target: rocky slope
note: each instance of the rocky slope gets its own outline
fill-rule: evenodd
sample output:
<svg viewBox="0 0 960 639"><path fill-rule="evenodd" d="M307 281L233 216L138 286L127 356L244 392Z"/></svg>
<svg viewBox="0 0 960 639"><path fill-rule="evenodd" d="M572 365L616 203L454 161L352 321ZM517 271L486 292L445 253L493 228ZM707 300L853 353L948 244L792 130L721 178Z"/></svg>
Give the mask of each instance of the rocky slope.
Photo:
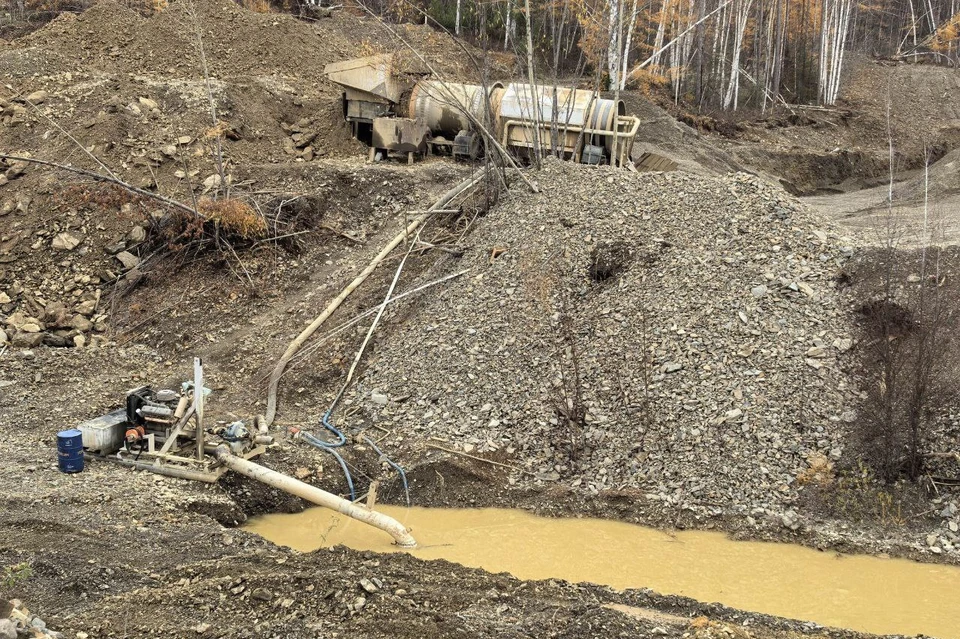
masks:
<svg viewBox="0 0 960 639"><path fill-rule="evenodd" d="M839 458L856 394L844 372L845 353L851 348L855 330L833 279L852 253L851 241L806 212L781 191L745 174L707 179L679 173L640 175L552 162L537 176L542 196L516 189L488 214L470 240L472 248L456 267L472 266L473 272L430 300L407 327L381 345L361 386L401 401L369 405L374 423L418 436L442 438L469 452L505 451L537 478L554 480L595 493L610 488L643 488L652 497L678 507L745 513L788 504L796 497L795 477L812 454ZM566 417L581 399L586 410L581 434Z"/></svg>

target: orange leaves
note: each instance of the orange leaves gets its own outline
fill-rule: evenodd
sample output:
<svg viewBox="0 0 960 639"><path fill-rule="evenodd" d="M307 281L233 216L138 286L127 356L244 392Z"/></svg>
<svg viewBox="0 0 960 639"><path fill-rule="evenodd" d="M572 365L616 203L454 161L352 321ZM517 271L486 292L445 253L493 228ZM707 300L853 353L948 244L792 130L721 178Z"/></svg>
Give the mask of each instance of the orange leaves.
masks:
<svg viewBox="0 0 960 639"><path fill-rule="evenodd" d="M636 68L631 71L627 80L629 88L633 88L648 96L653 95L657 88L665 86L668 82L667 74L669 70L659 67L648 66L644 68Z"/></svg>
<svg viewBox="0 0 960 639"><path fill-rule="evenodd" d="M956 42L960 36L960 13L958 13L938 28L931 38L930 47L933 51L941 52L950 49L956 45Z"/></svg>
<svg viewBox="0 0 960 639"><path fill-rule="evenodd" d="M577 19L581 31L579 41L579 47L589 61L595 65L601 65L610 40L609 26L605 1L599 0L569 0Z"/></svg>
<svg viewBox="0 0 960 639"><path fill-rule="evenodd" d="M216 200L205 198L197 202L197 209L206 219L218 225L220 229L231 235L248 240L264 237L267 231L267 226L264 218L245 202L234 198Z"/></svg>
<svg viewBox="0 0 960 639"><path fill-rule="evenodd" d="M203 138L209 141L218 139L223 137L230 128L229 124L221 120L214 126L207 129L203 132Z"/></svg>
<svg viewBox="0 0 960 639"><path fill-rule="evenodd" d="M270 3L266 0L242 0L241 4L244 8L257 13L270 13L272 10Z"/></svg>
<svg viewBox="0 0 960 639"><path fill-rule="evenodd" d="M56 196L57 205L66 208L73 208L90 207L103 210L120 209L126 204L139 204L143 199L118 186L110 184L91 184L81 183L67 186L59 191Z"/></svg>

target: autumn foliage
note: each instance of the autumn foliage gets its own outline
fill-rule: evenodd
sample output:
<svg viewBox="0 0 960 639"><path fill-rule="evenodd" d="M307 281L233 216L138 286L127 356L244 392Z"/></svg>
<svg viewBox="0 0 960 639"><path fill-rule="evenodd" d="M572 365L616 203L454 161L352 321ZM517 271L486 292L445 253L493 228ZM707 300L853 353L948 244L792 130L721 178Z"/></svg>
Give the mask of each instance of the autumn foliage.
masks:
<svg viewBox="0 0 960 639"><path fill-rule="evenodd" d="M268 230L264 218L246 202L235 198L213 199L203 198L197 204L197 209L208 221L230 236L248 240L256 239L264 237Z"/></svg>
<svg viewBox="0 0 960 639"><path fill-rule="evenodd" d="M529 0L529 16L522 0L347 0L343 6L360 14L375 13L389 21L424 23L459 33L486 49L510 52L525 60L528 40L533 45L538 77L564 77L566 82L612 90L635 88L669 93L676 102L709 109L769 108L779 104L804 103L832 104L840 98L844 67L851 51L910 61L960 66L960 17L955 0L875 0L859 2L852 0ZM2 0L14 20L33 14L49 16L64 11L82 11L94 0ZM303 0L235 0L255 12L282 11L304 16L309 8L332 2ZM120 0L128 6L147 14L163 10L171 0Z"/></svg>

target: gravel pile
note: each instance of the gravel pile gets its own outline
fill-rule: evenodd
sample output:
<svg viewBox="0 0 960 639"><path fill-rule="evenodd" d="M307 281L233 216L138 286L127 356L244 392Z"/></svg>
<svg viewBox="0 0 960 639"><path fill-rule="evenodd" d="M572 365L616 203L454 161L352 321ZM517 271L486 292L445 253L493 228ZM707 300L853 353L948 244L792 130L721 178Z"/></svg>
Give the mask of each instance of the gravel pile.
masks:
<svg viewBox="0 0 960 639"><path fill-rule="evenodd" d="M475 269L426 301L417 318L382 343L360 387L367 394L365 404L377 425L444 441L466 452L500 451L542 481L555 481L590 492L634 488L671 506L715 514L781 512L796 496L795 479L813 452L838 459L856 396L843 371L844 353L852 347L853 328L833 279L853 251L850 244L779 189L745 173L710 179L681 173L638 174L550 161L537 176L543 195L516 187L490 212L470 238L472 246L455 268ZM574 459L563 404L569 405L577 385L586 410L582 444Z"/></svg>

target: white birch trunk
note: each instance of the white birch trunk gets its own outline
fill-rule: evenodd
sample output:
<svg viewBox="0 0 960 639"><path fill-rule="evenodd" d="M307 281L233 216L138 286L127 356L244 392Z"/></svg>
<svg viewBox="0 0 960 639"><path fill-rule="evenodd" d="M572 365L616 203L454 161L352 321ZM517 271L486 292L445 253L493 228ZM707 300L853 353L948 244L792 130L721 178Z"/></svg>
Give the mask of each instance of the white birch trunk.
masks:
<svg viewBox="0 0 960 639"><path fill-rule="evenodd" d="M669 0L664 0L661 8L658 27L653 46L654 52L650 63L654 66L660 66L660 56L665 37L666 21L666 17L669 10Z"/></svg>
<svg viewBox="0 0 960 639"><path fill-rule="evenodd" d="M620 89L625 89L628 74L629 56L632 45L632 39L637 18L638 13L637 0L633 0L630 21L628 26L625 44L623 49L622 64L622 69L620 79Z"/></svg>
<svg viewBox="0 0 960 639"><path fill-rule="evenodd" d="M613 90L619 87L621 60L620 56L621 52L620 33L619 27L621 10L620 0L608 0L609 16L609 28L608 32L610 39L608 46L607 55L608 89Z"/></svg>
<svg viewBox="0 0 960 639"><path fill-rule="evenodd" d="M741 53L752 0L745 0L738 5L734 3L734 15L736 20L730 78L723 104L725 110L729 109L736 110L738 106L740 66Z"/></svg>

